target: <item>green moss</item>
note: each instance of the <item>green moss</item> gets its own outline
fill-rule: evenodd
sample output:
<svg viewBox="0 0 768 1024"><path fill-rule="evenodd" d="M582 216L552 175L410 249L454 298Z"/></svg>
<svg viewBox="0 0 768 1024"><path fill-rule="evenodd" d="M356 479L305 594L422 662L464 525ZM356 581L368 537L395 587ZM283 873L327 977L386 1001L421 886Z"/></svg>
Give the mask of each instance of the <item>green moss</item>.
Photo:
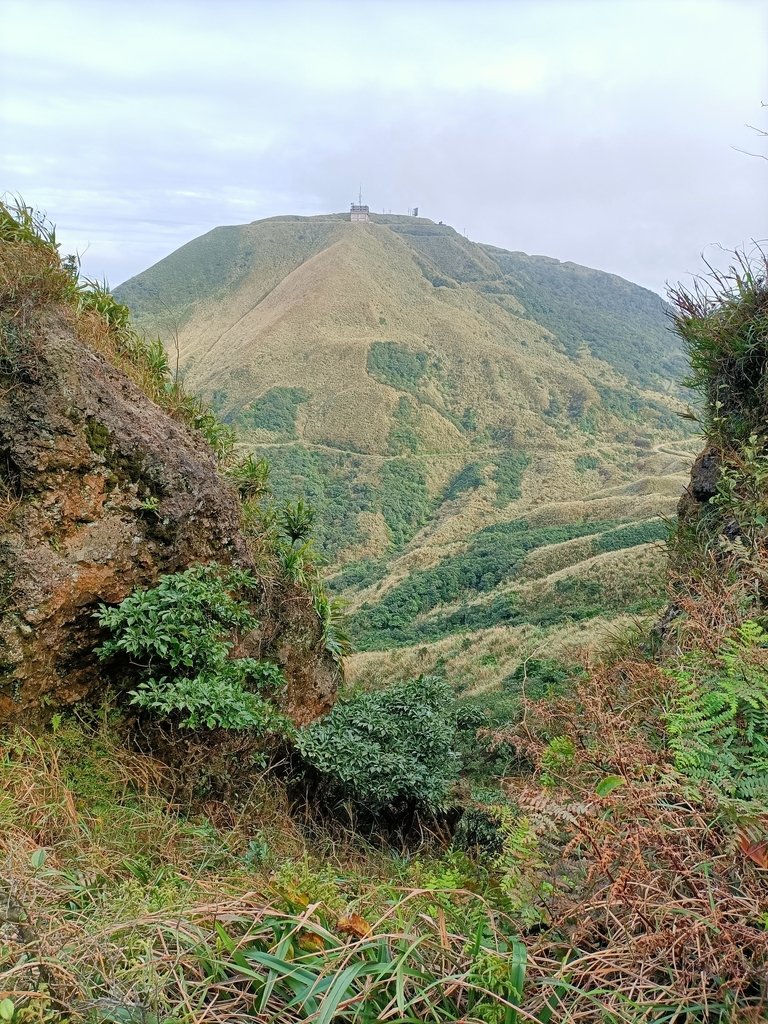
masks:
<svg viewBox="0 0 768 1024"><path fill-rule="evenodd" d="M85 437L89 446L94 453L102 457L106 456L112 442L112 438L108 429L92 416L86 419L85 430Z"/></svg>

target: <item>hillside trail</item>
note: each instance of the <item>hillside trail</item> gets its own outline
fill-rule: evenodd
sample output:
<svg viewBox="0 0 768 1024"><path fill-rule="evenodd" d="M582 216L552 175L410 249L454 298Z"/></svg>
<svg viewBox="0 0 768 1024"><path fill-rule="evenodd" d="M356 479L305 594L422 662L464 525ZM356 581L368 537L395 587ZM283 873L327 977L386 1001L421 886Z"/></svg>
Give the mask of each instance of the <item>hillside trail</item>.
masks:
<svg viewBox="0 0 768 1024"><path fill-rule="evenodd" d="M694 438L686 438L678 440L666 441L658 443L650 450L657 454L664 454L679 458L690 454L691 458L695 458L699 444L698 440ZM675 446L686 446L681 450L675 450ZM691 445L695 443L696 447L691 450Z"/></svg>
<svg viewBox="0 0 768 1024"><path fill-rule="evenodd" d="M379 462L399 460L403 458L418 460L454 459L467 456L490 457L506 453L513 449L508 446L497 446L473 447L451 451L415 452L392 454L361 452L349 448L337 447L297 437L287 441L241 441L238 445L244 448L275 449L290 447L297 444L309 449ZM688 438L680 441L669 441L660 443L649 449L647 453L664 454L678 458L685 456L689 452L669 450L672 445L689 443ZM594 454L595 448L568 448L569 452L577 456L585 454ZM531 445L527 451L552 451L551 445ZM695 451L691 451L691 458L695 457Z"/></svg>

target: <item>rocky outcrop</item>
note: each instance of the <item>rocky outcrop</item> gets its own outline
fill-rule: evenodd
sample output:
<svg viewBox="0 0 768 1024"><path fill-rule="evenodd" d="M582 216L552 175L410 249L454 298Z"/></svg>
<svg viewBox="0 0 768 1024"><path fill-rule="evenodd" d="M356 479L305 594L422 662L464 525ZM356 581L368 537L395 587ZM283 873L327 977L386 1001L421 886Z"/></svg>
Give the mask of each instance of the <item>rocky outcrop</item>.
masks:
<svg viewBox="0 0 768 1024"><path fill-rule="evenodd" d="M679 502L678 513L684 519L694 517L705 504L716 495L721 472L722 460L720 453L715 447L708 446L699 455L694 463L691 472L690 482Z"/></svg>
<svg viewBox="0 0 768 1024"><path fill-rule="evenodd" d="M0 720L19 720L45 708L72 703L103 685L102 667L92 652L100 636L93 614L100 602L117 603L136 587L152 586L161 574L179 571L198 561L252 566L248 545L240 530L238 499L217 473L214 459L204 440L175 421L108 360L82 343L66 317L52 312L14 339L13 353L0 365L0 486L7 500L0 502L0 710ZM287 712L301 725L329 709L337 687L338 668L322 647L320 625L307 592L293 585L264 582L262 600L255 610L263 625L247 653L279 661L289 681Z"/></svg>

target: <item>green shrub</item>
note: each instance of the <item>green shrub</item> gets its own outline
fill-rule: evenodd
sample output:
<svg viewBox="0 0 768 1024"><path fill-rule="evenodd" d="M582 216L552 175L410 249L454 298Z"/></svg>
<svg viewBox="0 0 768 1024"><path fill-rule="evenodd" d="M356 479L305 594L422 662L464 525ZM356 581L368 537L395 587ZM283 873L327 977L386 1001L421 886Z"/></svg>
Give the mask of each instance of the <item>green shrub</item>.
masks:
<svg viewBox="0 0 768 1024"><path fill-rule="evenodd" d="M522 452L508 451L499 456L493 479L497 485L497 504L504 505L519 498L521 494L521 485L522 475L530 460L529 456Z"/></svg>
<svg viewBox="0 0 768 1024"><path fill-rule="evenodd" d="M239 638L259 625L241 596L257 584L248 572L211 565L198 565L182 573L164 576L156 588L136 591L115 607L101 606L97 614L98 621L112 636L96 650L102 660L124 654L140 675L140 682L130 694L131 703L158 716L175 720L183 728L214 727L271 731L284 728L287 724L269 698L278 695L285 682L279 667L272 663L251 658L231 658L231 652Z"/></svg>
<svg viewBox="0 0 768 1024"><path fill-rule="evenodd" d="M273 387L236 416L237 425L246 430L265 430L292 438L296 437L296 418L299 405L309 397L305 390L295 387Z"/></svg>
<svg viewBox="0 0 768 1024"><path fill-rule="evenodd" d="M529 658L516 667L514 671L502 681L502 688L510 694L523 695L529 700L539 700L563 694L584 671L577 666L567 665L554 659L542 658Z"/></svg>
<svg viewBox="0 0 768 1024"><path fill-rule="evenodd" d="M458 776L460 764L455 745L457 727L456 708L451 689L446 683L431 677L419 677L376 692L361 692L338 703L326 718L299 734L298 749L306 762L324 781L331 799L350 800L375 813L386 809L421 808L436 810L444 806L451 786Z"/></svg>
<svg viewBox="0 0 768 1024"><path fill-rule="evenodd" d="M752 259L736 252L733 266L723 274L714 273L709 282L697 282L690 291L680 287L669 292L675 306L674 327L686 347L691 365L691 373L686 383L700 393L704 405L703 411L710 440L721 443L726 449L764 431L765 403L763 390L755 384L763 379L768 353L768 262L763 254Z"/></svg>
<svg viewBox="0 0 768 1024"><path fill-rule="evenodd" d="M414 352L403 345L389 341L373 342L369 350L367 361L367 371L371 376L384 383L399 389L413 389L425 374L427 367L427 355L422 352Z"/></svg>
<svg viewBox="0 0 768 1024"><path fill-rule="evenodd" d="M361 590L382 579L386 574L386 563L372 558L364 558L346 566L332 577L328 582L331 589L337 592L350 589Z"/></svg>
<svg viewBox="0 0 768 1024"><path fill-rule="evenodd" d="M600 460L596 456L590 455L579 455L576 459L574 464L576 471L582 473L590 470L594 470L598 468L600 464Z"/></svg>
<svg viewBox="0 0 768 1024"><path fill-rule="evenodd" d="M278 511L278 518L283 531L293 545L298 541L306 541L310 536L316 517L316 510L302 498L298 498L294 503L286 502Z"/></svg>

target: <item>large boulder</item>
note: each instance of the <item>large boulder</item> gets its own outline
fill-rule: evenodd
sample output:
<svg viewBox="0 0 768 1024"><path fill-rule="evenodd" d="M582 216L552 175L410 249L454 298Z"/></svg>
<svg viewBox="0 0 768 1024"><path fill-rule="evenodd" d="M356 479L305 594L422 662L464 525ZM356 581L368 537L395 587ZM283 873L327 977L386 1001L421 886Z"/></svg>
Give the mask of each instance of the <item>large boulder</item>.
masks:
<svg viewBox="0 0 768 1024"><path fill-rule="evenodd" d="M54 309L14 334L13 345L0 364L0 721L27 719L44 709L71 703L103 686L103 669L93 652L100 635L93 613L101 602L117 603L135 588L154 585L161 574L180 571L199 561L253 567L248 545L240 529L238 498L218 474L214 457L202 437L175 421L109 360L79 340L72 318ZM332 706L339 670L322 645L320 624L307 592L272 573L263 573L262 598L254 609L263 626L244 653L274 659L283 667L288 681L287 711L298 725L312 720Z"/></svg>

